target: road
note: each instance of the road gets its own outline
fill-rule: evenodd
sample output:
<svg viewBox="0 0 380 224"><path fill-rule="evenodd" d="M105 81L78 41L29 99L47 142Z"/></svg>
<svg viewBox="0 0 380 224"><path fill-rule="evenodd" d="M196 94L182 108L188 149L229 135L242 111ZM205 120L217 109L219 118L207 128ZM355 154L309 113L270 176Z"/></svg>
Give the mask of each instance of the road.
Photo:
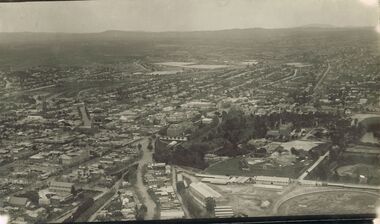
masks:
<svg viewBox="0 0 380 224"><path fill-rule="evenodd" d="M153 150L152 152L147 149L148 144L149 142L148 138L144 138L139 141L134 142L134 144L138 144L139 143L142 145L143 155L142 157L138 162L139 165L136 173L137 177L136 185L137 193L141 196L142 200L142 201L147 207L147 213L145 219L147 220L151 220L154 218L156 210L156 205L154 201L153 201L147 191L148 187L143 183L142 170L142 166L143 168L145 164L151 163L153 162L152 158ZM115 183L114 188L116 189L115 194L113 197L112 197L93 214L88 221L90 222L94 221L97 216L101 210L109 204L116 195L117 197L117 191L120 186L121 182L123 179L122 177L120 180ZM127 173L124 173L123 175L123 176Z"/></svg>
<svg viewBox="0 0 380 224"><path fill-rule="evenodd" d="M318 166L325 158L329 156L329 151L327 151L324 155L320 156L318 160L309 168L303 173L301 175L298 179L299 180L304 180L304 178Z"/></svg>
<svg viewBox="0 0 380 224"><path fill-rule="evenodd" d="M123 174L121 178L116 182L112 188L115 188L115 192L113 196L108 199L97 211L93 213L87 221L89 222L93 222L96 218L100 212L101 211L115 198L119 195L117 193L122 181L124 178L125 174Z"/></svg>
<svg viewBox="0 0 380 224"><path fill-rule="evenodd" d="M139 162L139 165L137 171L137 179L135 187L136 187L137 191L137 192L142 200L141 200L147 208L147 212L145 218L146 220L150 220L154 219L155 214L156 210L156 205L155 203L150 196L147 191L148 187L143 183L142 168L149 163L153 162L152 158L153 150L151 151L147 149L148 144L149 142L148 138L145 138L140 141L141 146L142 144L143 155Z"/></svg>
<svg viewBox="0 0 380 224"><path fill-rule="evenodd" d="M315 91L318 90L320 86L326 77L329 72L331 67L330 64L331 63L328 63L328 67L317 83L314 88L313 91L313 95L315 95Z"/></svg>
<svg viewBox="0 0 380 224"><path fill-rule="evenodd" d="M72 215L76 210L79 206L79 204L77 205L73 208L63 214L56 219L48 222L49 223L62 223Z"/></svg>
<svg viewBox="0 0 380 224"><path fill-rule="evenodd" d="M179 201L181 204L182 210L183 210L185 214L185 218L192 218L190 214L190 213L187 208L184 204L182 198L182 197L179 193L177 189L176 180L176 174L177 174L176 170L174 166L172 166L172 185L175 192Z"/></svg>
<svg viewBox="0 0 380 224"><path fill-rule="evenodd" d="M83 121L83 125L86 126L91 126L91 121L89 117L89 115L84 105L79 107L81 117Z"/></svg>
<svg viewBox="0 0 380 224"><path fill-rule="evenodd" d="M279 83L287 81L296 77L298 72L298 69L295 69L293 74L285 77L281 79L274 81L271 82L260 87L265 87L273 85Z"/></svg>
<svg viewBox="0 0 380 224"><path fill-rule="evenodd" d="M32 92L41 90L51 88L56 86L54 85L46 85L48 86L44 86L31 89L23 90L19 89L21 90L16 90L3 95L2 97L1 95L1 99L5 99L11 97L18 96L26 93L30 93Z"/></svg>

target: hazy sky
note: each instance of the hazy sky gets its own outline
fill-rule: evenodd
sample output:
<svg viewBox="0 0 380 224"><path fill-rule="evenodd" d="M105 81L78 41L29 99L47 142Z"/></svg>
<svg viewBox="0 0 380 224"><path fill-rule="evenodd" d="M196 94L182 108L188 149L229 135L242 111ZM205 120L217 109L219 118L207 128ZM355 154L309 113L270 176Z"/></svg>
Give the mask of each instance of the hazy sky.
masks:
<svg viewBox="0 0 380 224"><path fill-rule="evenodd" d="M21 32L25 31L42 32L99 32L107 30L179 31L198 30L211 30L237 28L249 28L256 27L273 28L301 26L307 24L329 24L339 26L374 26L377 22L378 8L375 4L377 0L97 0L92 1L60 2L10 3L0 4L0 32Z"/></svg>

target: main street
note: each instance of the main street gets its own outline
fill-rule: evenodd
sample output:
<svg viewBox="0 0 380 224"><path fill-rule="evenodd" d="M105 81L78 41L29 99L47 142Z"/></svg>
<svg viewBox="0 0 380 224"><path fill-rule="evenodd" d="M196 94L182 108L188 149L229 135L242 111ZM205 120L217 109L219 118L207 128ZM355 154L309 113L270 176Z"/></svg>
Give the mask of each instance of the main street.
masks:
<svg viewBox="0 0 380 224"><path fill-rule="evenodd" d="M313 96L315 96L316 95L316 91L320 88L320 86L325 79L330 70L331 66L330 67L330 63L328 63L328 66L325 72L324 72L319 80L315 86L313 90Z"/></svg>
<svg viewBox="0 0 380 224"><path fill-rule="evenodd" d="M143 182L143 167L148 164L153 162L152 157L153 151L148 150L149 138L146 137L138 141L134 142L134 144L139 144L139 142L142 146L143 155L139 161L136 162L139 164L137 169L136 176L136 181L135 188L139 197L144 205L147 207L147 212L145 218L147 220L151 220L155 218L156 209L156 205L148 193L148 188ZM115 194L115 195L109 199L106 203L93 214L88 221L93 221L101 210L109 204L116 195L116 192ZM121 183L122 177L114 186L116 189L115 193L117 190Z"/></svg>
<svg viewBox="0 0 380 224"><path fill-rule="evenodd" d="M149 143L149 138L145 138L138 142L142 145L143 155L139 162L139 164L137 170L137 179L135 187L140 198L142 202L147 208L147 212L145 218L146 220L150 220L154 219L156 211L156 205L148 193L148 187L143 182L143 167L148 164L153 162L152 158L153 150L151 152L147 147Z"/></svg>
<svg viewBox="0 0 380 224"><path fill-rule="evenodd" d="M176 183L177 170L176 169L173 165L172 167L172 185L175 192L179 201L181 204L181 206L185 214L185 218L192 218L189 211L185 205L184 205L182 197L178 191Z"/></svg>

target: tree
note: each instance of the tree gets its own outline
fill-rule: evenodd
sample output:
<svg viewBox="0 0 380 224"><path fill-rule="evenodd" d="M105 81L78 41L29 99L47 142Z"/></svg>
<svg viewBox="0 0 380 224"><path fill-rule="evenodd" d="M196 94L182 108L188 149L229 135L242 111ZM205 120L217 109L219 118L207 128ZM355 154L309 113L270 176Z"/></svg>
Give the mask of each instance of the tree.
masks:
<svg viewBox="0 0 380 224"><path fill-rule="evenodd" d="M77 191L73 185L71 188L71 194L75 196L76 196L77 192Z"/></svg>
<svg viewBox="0 0 380 224"><path fill-rule="evenodd" d="M137 207L137 204L135 208L136 212L136 220L144 220L146 212L147 212L147 208L144 204L140 206L140 208Z"/></svg>
<svg viewBox="0 0 380 224"><path fill-rule="evenodd" d="M153 148L153 146L151 142L150 142L147 147L151 152Z"/></svg>
<svg viewBox="0 0 380 224"><path fill-rule="evenodd" d="M142 206L141 204L140 210L144 212L144 213L147 212L147 207L143 204Z"/></svg>
<svg viewBox="0 0 380 224"><path fill-rule="evenodd" d="M291 147L290 152L291 150L291 154L295 155L299 155L299 152L293 147Z"/></svg>
<svg viewBox="0 0 380 224"><path fill-rule="evenodd" d="M158 133L158 134L163 136L167 135L167 131L168 127L164 127L160 129Z"/></svg>
<svg viewBox="0 0 380 224"><path fill-rule="evenodd" d="M25 197L27 198L33 203L36 205L38 205L39 201L39 196L37 191L29 191L21 195L17 195L21 197Z"/></svg>

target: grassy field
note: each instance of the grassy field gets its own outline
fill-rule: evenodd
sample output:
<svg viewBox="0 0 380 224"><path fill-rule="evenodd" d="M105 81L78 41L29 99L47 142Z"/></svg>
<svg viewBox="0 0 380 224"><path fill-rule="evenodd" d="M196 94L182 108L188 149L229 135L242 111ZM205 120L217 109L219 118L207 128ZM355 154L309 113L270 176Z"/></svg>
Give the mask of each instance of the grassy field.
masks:
<svg viewBox="0 0 380 224"><path fill-rule="evenodd" d="M217 175L225 175L248 176L255 176L259 175L270 176L287 177L294 178L298 177L304 167L297 167L293 166L283 167L276 169L262 169L258 167L251 166L251 171L245 171L241 170L239 165L240 157L235 157L237 158L232 158L215 164L215 165L208 167L204 172L207 173Z"/></svg>
<svg viewBox="0 0 380 224"><path fill-rule="evenodd" d="M378 200L376 196L371 194L359 192L333 192L313 193L296 197L288 201L281 205L278 211L279 215L318 215L329 214L327 215L336 214L354 214L375 213L375 206Z"/></svg>

